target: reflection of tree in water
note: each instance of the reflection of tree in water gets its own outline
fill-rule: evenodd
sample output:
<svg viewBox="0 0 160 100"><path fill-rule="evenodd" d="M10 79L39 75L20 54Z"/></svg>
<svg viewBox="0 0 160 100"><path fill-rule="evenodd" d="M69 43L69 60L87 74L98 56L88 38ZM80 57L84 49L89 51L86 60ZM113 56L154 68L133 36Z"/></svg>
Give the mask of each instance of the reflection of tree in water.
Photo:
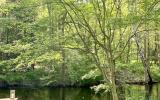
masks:
<svg viewBox="0 0 160 100"><path fill-rule="evenodd" d="M9 90L7 89L0 89L0 98L7 98L9 95Z"/></svg>
<svg viewBox="0 0 160 100"><path fill-rule="evenodd" d="M107 100L105 99L109 100L113 100L111 98L111 94L108 94L108 93L104 95L97 95L92 91L88 88L63 88L61 89L60 89L60 100ZM59 99L55 99L55 100L59 100Z"/></svg>
<svg viewBox="0 0 160 100"><path fill-rule="evenodd" d="M125 100L125 90L124 86L120 85L119 85L117 89L118 95L119 100Z"/></svg>
<svg viewBox="0 0 160 100"><path fill-rule="evenodd" d="M46 88L42 88L44 89L20 89L16 90L16 96L18 96L19 100L60 100L59 96L60 98L60 95L55 94L57 93L57 89L56 92L50 91L50 89Z"/></svg>
<svg viewBox="0 0 160 100"><path fill-rule="evenodd" d="M160 100L160 84L157 84L157 100Z"/></svg>
<svg viewBox="0 0 160 100"><path fill-rule="evenodd" d="M138 85L127 85L129 86L125 86L125 100L146 100L144 98L145 94L144 90L145 92L145 90L144 86Z"/></svg>
<svg viewBox="0 0 160 100"><path fill-rule="evenodd" d="M79 88L75 89L73 89L68 92L67 93L66 97L67 95L67 99L65 100L92 100L91 97L91 93L90 89L81 88L77 89ZM69 95L69 93L70 93L70 94Z"/></svg>
<svg viewBox="0 0 160 100"><path fill-rule="evenodd" d="M49 90L48 88L49 94L49 100L61 100L60 93L61 90L58 88L50 88Z"/></svg>
<svg viewBox="0 0 160 100"><path fill-rule="evenodd" d="M49 94L50 92L49 97L50 95L49 99L50 98L49 100L92 100L90 98L90 90L88 89L87 89L83 91L83 89L79 88L52 88L51 90L50 88ZM88 90L89 90L89 91L85 91Z"/></svg>
<svg viewBox="0 0 160 100"><path fill-rule="evenodd" d="M19 99L20 100L112 100L112 96L110 92L106 93L95 94L95 93L88 88L48 88L40 89L42 88L36 89L29 89L23 88L21 89L16 89L16 95ZM138 85L120 86L117 88L119 99L120 100L160 100L160 84L153 84L153 88L152 85L145 85L140 86ZM0 97L8 97L9 95L9 89L5 89L5 90L0 89Z"/></svg>
<svg viewBox="0 0 160 100"><path fill-rule="evenodd" d="M60 88L60 100L65 100L65 92L64 88Z"/></svg>
<svg viewBox="0 0 160 100"><path fill-rule="evenodd" d="M32 97L33 96L32 93L33 95L32 90L28 89L19 89L17 90L16 91L16 96L18 96L19 100L33 100Z"/></svg>
<svg viewBox="0 0 160 100"><path fill-rule="evenodd" d="M152 87L154 86L150 85L146 84L148 85L145 85L145 100L150 100L150 99L152 92Z"/></svg>
<svg viewBox="0 0 160 100"><path fill-rule="evenodd" d="M93 95L91 100L114 100L112 98L112 94L109 90L109 92L102 94L97 95Z"/></svg>

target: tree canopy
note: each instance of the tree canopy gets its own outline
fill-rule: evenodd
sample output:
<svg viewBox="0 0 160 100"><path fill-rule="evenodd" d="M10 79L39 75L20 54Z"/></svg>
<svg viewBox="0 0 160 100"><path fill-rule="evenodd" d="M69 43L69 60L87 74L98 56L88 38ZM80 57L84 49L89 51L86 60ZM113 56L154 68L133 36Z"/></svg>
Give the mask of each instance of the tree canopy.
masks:
<svg viewBox="0 0 160 100"><path fill-rule="evenodd" d="M125 83L143 82L148 84L159 80L160 54L160 0L53 0L0 0L0 72L1 70L0 78L9 82L25 80L35 81L39 81L44 85L48 85L59 84L64 86L67 85L74 85L78 83L80 85L100 83L106 83L109 85L113 95L113 100L118 100L116 93L116 82ZM15 75L15 79L7 78L13 74ZM23 78L18 76L23 75Z"/></svg>

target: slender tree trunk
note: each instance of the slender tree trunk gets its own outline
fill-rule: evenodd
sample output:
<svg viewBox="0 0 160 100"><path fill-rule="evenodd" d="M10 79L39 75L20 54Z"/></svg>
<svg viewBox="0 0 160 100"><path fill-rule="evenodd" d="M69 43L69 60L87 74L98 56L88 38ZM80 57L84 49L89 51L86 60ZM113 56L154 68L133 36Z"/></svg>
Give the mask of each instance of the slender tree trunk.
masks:
<svg viewBox="0 0 160 100"><path fill-rule="evenodd" d="M66 44L65 43L64 41L60 43L59 42L61 51L62 59L62 63L61 70L62 84L64 87L66 85L67 77L68 79L67 75L67 71L66 58L66 53L64 48L62 47ZM67 12L64 12L64 15L63 13L60 19L60 23L59 21L58 26L59 30L61 30L61 35L64 36L64 31L65 25L64 26L65 22L65 21L67 14Z"/></svg>
<svg viewBox="0 0 160 100"><path fill-rule="evenodd" d="M152 79L150 74L149 65L149 64L146 57L145 56L144 50L141 45L140 43L141 43L138 35L136 33L135 35L135 39L138 51L138 52L140 56L140 58L142 62L144 69L144 70L145 83L152 83Z"/></svg>
<svg viewBox="0 0 160 100"><path fill-rule="evenodd" d="M155 24L156 27L155 32L155 48L153 56L154 56L154 61L156 65L157 63L157 65L160 69L160 36L158 32L157 33L158 27L156 22L155 21L156 26Z"/></svg>
<svg viewBox="0 0 160 100"><path fill-rule="evenodd" d="M2 40L3 28L0 28L0 42L4 42ZM2 55L3 57L3 53L1 52L0 52L0 59L1 61L3 59ZM1 17L1 13L0 15Z"/></svg>
<svg viewBox="0 0 160 100"><path fill-rule="evenodd" d="M113 100L118 100L118 96L116 86L116 81L115 68L115 61L111 59L110 64L111 67L112 65L111 70L111 77L112 87L111 91L112 89L112 94Z"/></svg>
<svg viewBox="0 0 160 100"><path fill-rule="evenodd" d="M65 82L66 78L65 75L66 77L66 59L65 50L63 48L61 52L62 57L62 61L61 72L61 81L63 86L67 85L66 84L66 80Z"/></svg>
<svg viewBox="0 0 160 100"><path fill-rule="evenodd" d="M126 59L126 63L130 63L130 56L131 46L132 44L130 39L129 41L127 50ZM130 33L129 36L130 38Z"/></svg>
<svg viewBox="0 0 160 100"><path fill-rule="evenodd" d="M50 35L52 34L53 36L54 31L53 18L53 9L52 4L47 4L47 8L49 17L49 27L48 28Z"/></svg>
<svg viewBox="0 0 160 100"><path fill-rule="evenodd" d="M106 50L106 54L108 51L108 58L109 62L108 60L109 65L111 68L111 82L112 88L111 88L113 100L118 100L118 96L116 86L116 75L115 71L116 71L115 67L116 67L114 58L112 50L112 43L110 39L108 41L108 49L110 50Z"/></svg>

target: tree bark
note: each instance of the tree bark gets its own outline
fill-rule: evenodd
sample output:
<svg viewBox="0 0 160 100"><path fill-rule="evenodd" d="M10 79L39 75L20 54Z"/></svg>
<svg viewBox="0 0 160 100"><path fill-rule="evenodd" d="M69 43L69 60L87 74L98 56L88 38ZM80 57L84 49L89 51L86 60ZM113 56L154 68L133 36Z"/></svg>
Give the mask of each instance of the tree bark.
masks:
<svg viewBox="0 0 160 100"><path fill-rule="evenodd" d="M138 35L136 33L135 36L135 40L137 47L139 55L143 65L144 69L144 71L145 83L149 83L147 84L152 83L152 79L150 73L149 64L146 57L145 56L144 50L143 49L140 43L141 43Z"/></svg>

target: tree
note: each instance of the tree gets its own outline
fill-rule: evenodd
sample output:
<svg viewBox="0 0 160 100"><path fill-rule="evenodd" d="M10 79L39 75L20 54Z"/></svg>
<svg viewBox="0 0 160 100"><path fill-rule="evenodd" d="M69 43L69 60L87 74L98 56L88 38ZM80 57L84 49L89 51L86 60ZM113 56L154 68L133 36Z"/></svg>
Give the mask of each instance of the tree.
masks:
<svg viewBox="0 0 160 100"><path fill-rule="evenodd" d="M132 14L132 15L133 16L129 17L124 16L126 12L122 12L121 9L126 9L121 7L126 5L128 5L127 4L121 1L107 1L103 0L99 1L93 0L91 2L85 3L82 2L81 4L74 2L63 2L63 5L65 9L66 9L78 36L81 40L84 46L84 48L94 59L98 68L99 68L104 77L105 81L109 81L109 83L112 87L112 91L113 99L116 100L118 99L116 92L116 85L115 83L116 77L115 71L116 73L116 63L118 58L120 58L124 51L130 40L134 36L135 41L137 45L138 51L140 55L144 67L145 75L145 82L149 82L152 81L151 78L149 70L149 63L147 63L144 56L144 52L142 51L140 42L139 37L137 34L141 27L142 22L141 24L142 18L147 15L136 15ZM132 30L128 38L129 39L123 39L122 37L129 34L126 34L126 29L127 31L129 25L134 25ZM154 1L156 2L152 2L151 6L147 4L147 6L151 7L158 2ZM123 40L124 45L122 45L122 38ZM115 37L118 35L119 33L119 37ZM119 41L117 41L117 38L119 38ZM117 48L121 48L122 49L117 49ZM152 11L148 11L149 13ZM129 21L125 21L127 20L131 20ZM130 24L130 22L131 21L132 24ZM109 70L110 72L107 71Z"/></svg>

